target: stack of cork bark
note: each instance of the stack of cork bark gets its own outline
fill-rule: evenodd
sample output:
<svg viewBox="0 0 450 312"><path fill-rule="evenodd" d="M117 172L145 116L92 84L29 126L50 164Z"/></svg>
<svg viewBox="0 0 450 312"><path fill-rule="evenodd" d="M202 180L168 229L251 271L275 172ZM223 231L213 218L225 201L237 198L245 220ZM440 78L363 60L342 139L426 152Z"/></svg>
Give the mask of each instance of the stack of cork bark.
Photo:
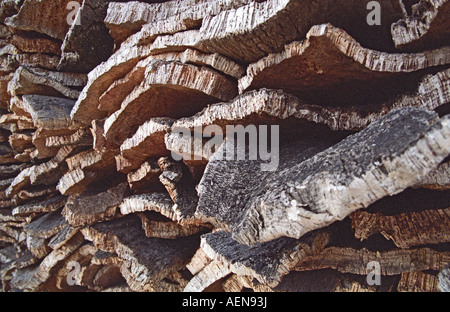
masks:
<svg viewBox="0 0 450 312"><path fill-rule="evenodd" d="M136 291L140 292L217 291L237 292L244 291L450 291L450 107L450 2L446 0L174 0L170 1L48 0L1 0L0 7L0 284L2 291ZM247 139L242 146L229 137L213 141L211 130L224 133L231 128L277 130L269 135L273 168L263 170L269 158L251 156L255 143ZM256 143L260 154L264 142Z"/></svg>

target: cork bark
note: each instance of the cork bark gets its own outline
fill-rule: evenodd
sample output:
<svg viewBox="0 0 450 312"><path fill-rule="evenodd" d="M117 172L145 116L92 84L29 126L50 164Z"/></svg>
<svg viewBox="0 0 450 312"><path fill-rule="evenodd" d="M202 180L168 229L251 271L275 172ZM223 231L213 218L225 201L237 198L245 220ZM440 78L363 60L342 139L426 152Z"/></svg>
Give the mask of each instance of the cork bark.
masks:
<svg viewBox="0 0 450 312"><path fill-rule="evenodd" d="M0 292L430 292L449 291L449 228L450 83L449 8L448 0L314 0L140 0L0 0Z"/></svg>

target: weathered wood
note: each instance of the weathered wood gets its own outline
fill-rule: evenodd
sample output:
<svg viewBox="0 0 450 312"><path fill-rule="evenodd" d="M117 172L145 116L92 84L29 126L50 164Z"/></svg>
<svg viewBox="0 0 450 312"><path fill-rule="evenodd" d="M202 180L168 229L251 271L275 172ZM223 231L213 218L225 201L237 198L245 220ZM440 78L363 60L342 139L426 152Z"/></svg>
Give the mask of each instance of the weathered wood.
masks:
<svg viewBox="0 0 450 312"><path fill-rule="evenodd" d="M0 6L0 19L3 23L5 19L6 18L15 14L20 10L21 2L16 0L7 0L2 2Z"/></svg>
<svg viewBox="0 0 450 312"><path fill-rule="evenodd" d="M48 54L61 55L61 43L57 40L42 37L40 38L29 36L25 33L20 34L13 34L8 41L17 48L21 51L25 53L44 53Z"/></svg>
<svg viewBox="0 0 450 312"><path fill-rule="evenodd" d="M93 69L100 63L106 60L113 52L113 40L109 34L108 30L103 22L107 11L108 1L96 0L83 0L77 14L74 18L80 23L73 23L65 36L61 49L62 53L62 57L58 66L58 70L85 72L89 72Z"/></svg>
<svg viewBox="0 0 450 312"><path fill-rule="evenodd" d="M5 192L7 198L10 198L18 193L21 189L30 184L31 184L30 180L30 176L34 168L33 167L29 167L24 169L15 177L13 181Z"/></svg>
<svg viewBox="0 0 450 312"><path fill-rule="evenodd" d="M163 185L159 182L159 177L162 173L160 168L155 161L148 161L141 165L141 167L137 170L128 174L127 176L127 180L131 191L135 192L143 193L153 191L163 191Z"/></svg>
<svg viewBox="0 0 450 312"><path fill-rule="evenodd" d="M232 272L230 268L225 266L220 262L216 261L213 261L210 263L191 279L189 283L184 290L186 292L201 292L203 291L217 281L227 276Z"/></svg>
<svg viewBox="0 0 450 312"><path fill-rule="evenodd" d="M99 269L95 276L93 280L93 284L101 289L106 289L118 285L123 284L125 281L120 271L120 266L114 264L112 265L106 265Z"/></svg>
<svg viewBox="0 0 450 312"><path fill-rule="evenodd" d="M147 194L135 195L125 198L120 205L120 211L122 215L126 215L131 214L138 212L153 211L158 212L172 220L177 221L176 215L173 209L173 202L170 197L167 193L151 193Z"/></svg>
<svg viewBox="0 0 450 312"><path fill-rule="evenodd" d="M272 173L260 184L260 176L251 187L248 180L239 182L243 168L236 166L232 172L230 165L235 166L236 160L230 161L221 160L226 144L214 155L207 168L199 189L200 198L196 216L233 232L233 237L240 242L249 244L271 240L281 236L300 237L310 230L326 226L345 217L352 212L364 207L385 196L396 194L417 183L440 163L449 154L446 136L448 119L446 118L436 121L437 115L420 108L409 108L393 111L360 132L345 139L336 145L303 162L298 158L292 166L281 159L277 175ZM229 196L220 195L222 187L226 187L231 184L235 187L237 193L231 192ZM245 185L251 189L259 189L254 196L243 189L237 189L235 185ZM253 169L244 169L261 176L259 162L253 162ZM413 155L429 155L425 163ZM405 127L416 130L404 131ZM236 151L233 145L231 151ZM304 151L298 155L305 155ZM218 205L221 209L215 210Z"/></svg>
<svg viewBox="0 0 450 312"><path fill-rule="evenodd" d="M355 0L236 0L105 0L2 0L0 8L0 291L62 291L115 292L119 291L286 292L322 291L347 292L438 291L447 289L449 257L448 173L450 149L450 88L448 10L447 0L379 0L374 2ZM379 262L382 275L381 286L368 283L369 261Z"/></svg>
<svg viewBox="0 0 450 312"><path fill-rule="evenodd" d="M38 198L43 198L41 197L47 196L56 195L57 190L56 189L56 185L52 185L48 186L44 185L42 186L30 186L24 189L19 191L14 197L14 198L18 204Z"/></svg>
<svg viewBox="0 0 450 312"><path fill-rule="evenodd" d="M27 31L34 31L42 33L57 39L63 40L70 26L67 22L67 16L68 12L67 7L70 0L56 1L47 1L25 0L18 13L11 17L5 18L5 24L12 28ZM81 4L81 0L76 1Z"/></svg>
<svg viewBox="0 0 450 312"><path fill-rule="evenodd" d="M146 159L153 157L160 157L169 155L164 142L164 136L168 133L173 122L173 120L166 118L153 118L143 124L132 137L124 141L120 148L120 162L117 162L117 170L120 172L128 173L139 168L143 164ZM124 168L123 164L130 164Z"/></svg>
<svg viewBox="0 0 450 312"><path fill-rule="evenodd" d="M203 250L202 248L201 248L197 250L197 251L186 266L190 273L195 276L195 275L201 271L212 261L206 254Z"/></svg>
<svg viewBox="0 0 450 312"><path fill-rule="evenodd" d="M176 118L193 114L205 106L218 100L228 100L237 95L236 83L230 79L214 71L207 68L164 61L155 60L146 69L145 79L125 98L120 109L108 118L105 123L105 135L107 139L111 139L120 144L128 137L138 129L136 128L150 118L161 116ZM133 118L134 125L127 123L128 118Z"/></svg>
<svg viewBox="0 0 450 312"><path fill-rule="evenodd" d="M26 241L26 245L28 249L33 255L35 257L39 259L41 259L45 257L51 252L51 248L48 245L48 239L41 238L28 235Z"/></svg>
<svg viewBox="0 0 450 312"><path fill-rule="evenodd" d="M32 136L28 133L15 133L10 136L9 135L9 140L8 140L10 145L16 152L21 153L30 148L33 147L32 140Z"/></svg>
<svg viewBox="0 0 450 312"><path fill-rule="evenodd" d="M78 194L82 192L88 185L94 181L97 176L95 172L86 171L86 172L81 169L77 168L76 170L70 171L63 176L58 183L57 188L60 193L64 195L74 194Z"/></svg>
<svg viewBox="0 0 450 312"><path fill-rule="evenodd" d="M439 275L438 276L439 282L438 286L440 291L444 292L448 292L450 289L450 270L448 266L447 267L440 271Z"/></svg>
<svg viewBox="0 0 450 312"><path fill-rule="evenodd" d="M66 223L66 221L62 215L60 210L55 211L47 213L24 227L24 230L29 236L46 239L51 237L58 233L62 229Z"/></svg>
<svg viewBox="0 0 450 312"><path fill-rule="evenodd" d="M387 102L380 107L360 107L354 106L350 108L312 104L306 102L294 96L280 90L262 89L247 92L237 97L230 102L216 103L208 106L200 112L193 116L179 119L172 124L172 132L166 139L166 145L171 151L184 150L193 150L188 148L183 148L183 138L177 137L177 131L188 129L193 132L211 125L220 126L225 133L227 125L269 124L278 123L289 118L293 118L326 125L333 130L360 130L366 127L372 122L384 116L392 109L413 106L422 106L432 110L444 105L450 100L447 90L447 85L450 78L450 70L445 70L433 75L428 75L423 78L418 85L416 91L400 95L394 103Z"/></svg>
<svg viewBox="0 0 450 312"><path fill-rule="evenodd" d="M56 196L47 200L34 203L26 204L21 206L15 207L12 211L12 215L24 217L38 213L43 213L55 211L63 207L66 203L67 198L62 196Z"/></svg>
<svg viewBox="0 0 450 312"><path fill-rule="evenodd" d="M74 170L78 169L87 170L98 170L104 168L113 167L115 163L115 159L113 153L109 152L110 151L103 152L91 149L90 150L84 151L71 157L66 160L69 170Z"/></svg>
<svg viewBox="0 0 450 312"><path fill-rule="evenodd" d="M96 250L95 246L91 243L82 246L66 258L64 265L60 268L55 277L56 281L56 287L60 289L65 289L69 287L67 282L69 281L74 284L69 286L85 286L90 282L85 279L89 270L89 266L94 255L97 249ZM74 267L69 264L77 263L80 270L75 272L77 274L70 274L74 268ZM100 266L96 265L96 269L98 270ZM91 280L94 278L92 276Z"/></svg>
<svg viewBox="0 0 450 312"><path fill-rule="evenodd" d="M1 128L5 129L11 132L16 132L26 130L34 130L35 128L32 119L27 117L28 116L21 116L14 114L5 114L0 117L0 122Z"/></svg>
<svg viewBox="0 0 450 312"><path fill-rule="evenodd" d="M350 248L328 247L321 254L306 258L297 265L295 269L301 271L331 268L343 273L349 273L367 276L374 268L368 264L373 261L377 261L380 265L380 274L384 276L387 275L398 275L407 272L414 272L428 270L434 270L441 271L450 261L450 254L447 252L439 252L428 248L404 250L398 249L381 252L375 252L364 249L358 250Z"/></svg>
<svg viewBox="0 0 450 312"><path fill-rule="evenodd" d="M10 145L2 144L0 146L0 164L6 164L17 163L17 162L14 157L14 152Z"/></svg>
<svg viewBox="0 0 450 312"><path fill-rule="evenodd" d="M90 129L93 138L93 142L92 147L98 152L105 153L112 150L116 153L119 148L117 144L112 141L107 139L104 135L104 124L106 119L101 119L103 120L96 120L92 121L92 126Z"/></svg>
<svg viewBox="0 0 450 312"><path fill-rule="evenodd" d="M185 29L194 27L197 25L201 25L201 21L207 16L213 16L223 11L239 7L251 1L245 0L234 1L226 0L215 1L204 0L200 1L169 1L162 3L149 3L135 2L129 3L111 2L108 8L108 13L105 19L105 23L110 30L111 34L116 41L121 42L134 33L140 30L144 24L162 24L168 20L172 21L185 26ZM169 27L176 29L181 26L171 24ZM169 33L169 29L164 32Z"/></svg>
<svg viewBox="0 0 450 312"><path fill-rule="evenodd" d="M63 129L57 130L38 129L34 132L33 137L33 144L36 148L31 154L32 158L37 159L46 159L51 158L56 156L61 149L58 147L49 147L45 144L48 137L55 136L69 135L74 133L76 130L71 130L64 128ZM53 121L50 121L49 124L53 124Z"/></svg>
<svg viewBox="0 0 450 312"><path fill-rule="evenodd" d="M73 236L77 234L79 230L70 226L71 225L65 224L62 228L58 233L49 240L48 245L48 246L54 250L60 248L70 240Z"/></svg>
<svg viewBox="0 0 450 312"><path fill-rule="evenodd" d="M448 190L450 187L450 163L448 162L442 164L435 170L431 172L418 183L413 187L418 188L426 188L438 190Z"/></svg>
<svg viewBox="0 0 450 312"><path fill-rule="evenodd" d="M116 215L116 211L120 203L122 202L127 186L126 184L119 184L118 186L112 187L106 191L96 191L96 187L89 187L80 196L71 196L62 211L62 215L66 218L67 222L73 227L81 227L94 224L100 221L111 219Z"/></svg>
<svg viewBox="0 0 450 312"><path fill-rule="evenodd" d="M23 101L24 107L31 116L35 127L47 130L54 130L69 129L76 127L70 118L70 112L75 103L74 101L67 99L47 96L35 95L23 95Z"/></svg>
<svg viewBox="0 0 450 312"><path fill-rule="evenodd" d="M252 63L270 53L281 51L284 45L305 36L309 29L313 26L327 22L347 30L360 42L371 48L379 50L392 50L393 46L390 31L390 25L402 18L402 12L400 4L389 0L379 1L381 10L386 13L381 15L381 27L371 27L367 22L367 15L366 4L362 5L360 1L339 1L333 4L326 1L319 1L313 5L293 0L271 0L269 1L255 1L234 10L223 11L216 16L205 17L199 30L189 30L165 36L161 35L155 39L152 49L157 53L179 50L183 47L191 47L210 53L219 53L241 63ZM147 30L147 35L151 41L155 33ZM339 6L338 12L334 9Z"/></svg>
<svg viewBox="0 0 450 312"><path fill-rule="evenodd" d="M355 237L361 240L365 240L375 233L380 233L387 239L391 240L400 248L407 249L411 247L423 245L446 243L450 241L450 208L445 209L431 210L398 214L391 216L385 216L379 213L372 214L364 211L358 211L350 215L352 222L352 226L355 231ZM416 230L420 227L420 231Z"/></svg>
<svg viewBox="0 0 450 312"><path fill-rule="evenodd" d="M0 271L3 291L9 291L10 287L9 283L12 278L12 274L15 270L19 270L27 267L36 263L39 260L29 252L24 252L19 255L10 261L7 261L2 267Z"/></svg>
<svg viewBox="0 0 450 312"><path fill-rule="evenodd" d="M411 13L391 26L392 30L392 37L395 44L396 48L407 51L418 51L447 45L450 38L449 23L447 17L450 11L450 6L447 0L422 0L411 6Z"/></svg>
<svg viewBox="0 0 450 312"><path fill-rule="evenodd" d="M220 231L209 234L202 235L201 247L205 253L210 259L221 262L224 268L229 268L234 274L251 276L266 285L275 286L281 282L281 278L292 270L297 263L309 255L319 254L325 247L329 240L329 233L324 232L320 232L311 233L300 240L287 238L283 238L251 247L246 246L234 241L229 233Z"/></svg>
<svg viewBox="0 0 450 312"><path fill-rule="evenodd" d="M119 258L117 254L109 252L101 251L103 250L98 249L94 255L92 259L92 263L106 266L111 265L119 264L123 262L123 259Z"/></svg>
<svg viewBox="0 0 450 312"><path fill-rule="evenodd" d="M150 56L138 62L124 77L117 80L113 82L105 92L99 97L98 102L98 109L109 113L113 113L120 109L122 103L128 95L128 94L132 92L134 88L144 80L146 68L153 59L154 57Z"/></svg>
<svg viewBox="0 0 450 312"><path fill-rule="evenodd" d="M62 247L53 251L47 256L43 260L39 265L15 271L10 285L14 288L30 291L37 291L41 285L47 281L57 269L57 265L65 259L81 245L83 241L82 235L75 235L69 242Z"/></svg>
<svg viewBox="0 0 450 312"><path fill-rule="evenodd" d="M61 147L70 145L81 146L92 146L92 137L91 132L87 129L80 129L72 134L60 136L54 136L46 137L45 145L48 147Z"/></svg>
<svg viewBox="0 0 450 312"><path fill-rule="evenodd" d="M42 53L18 53L20 54L8 55L2 60L4 71L9 72L15 71L19 66L23 66L35 68L42 68L50 70L56 70L60 60L60 56L50 55Z"/></svg>
<svg viewBox="0 0 450 312"><path fill-rule="evenodd" d="M246 76L239 80L239 89L241 93L247 90L258 89L262 87L284 90L289 93L307 98L316 98L324 103L339 99L343 105L349 102L357 104L363 104L374 103L374 99L387 99L398 94L400 90L407 90L408 86L421 76L420 71L432 67L442 66L450 63L448 47L412 54L392 54L368 49L363 47L344 31L330 24L316 25L308 32L306 41L295 41L285 46L283 52L271 54L248 67ZM308 65L314 63L314 66Z"/></svg>
<svg viewBox="0 0 450 312"><path fill-rule="evenodd" d="M419 272L402 273L400 281L397 287L397 291L404 292L439 292L438 285L438 279L436 276L418 271Z"/></svg>
<svg viewBox="0 0 450 312"><path fill-rule="evenodd" d="M79 97L80 92L70 87L83 87L87 81L87 77L83 74L69 73L53 72L40 69L31 69L21 66L16 71L8 86L8 92L13 96L39 94L39 95L60 96L75 100Z"/></svg>
<svg viewBox="0 0 450 312"><path fill-rule="evenodd" d="M88 81L81 93L71 113L72 120L88 125L95 119L101 119L106 117L106 113L98 109L99 99L112 83L126 75L138 62L148 56L149 56L149 48L146 46L136 46L129 48L118 49L108 60L100 64L88 74Z"/></svg>
<svg viewBox="0 0 450 312"><path fill-rule="evenodd" d="M68 146L60 149L53 158L49 161L32 167L32 170L30 174L30 183L33 185L50 185L57 184L66 171L67 167L65 162L66 158L77 152L77 149L73 146Z"/></svg>
<svg viewBox="0 0 450 312"><path fill-rule="evenodd" d="M9 73L11 74L1 75L0 80L0 91L1 89L0 98L0 107L5 108L7 108L11 97L7 90L9 82L10 82L14 75L13 73Z"/></svg>
<svg viewBox="0 0 450 312"><path fill-rule="evenodd" d="M192 237L173 240L167 240L156 238L150 238L146 237L141 227L141 222L137 216L128 216L126 217L88 227L81 230L87 239L91 240L100 249L111 252L115 252L122 258L128 260L122 264L121 271L130 287L136 291L150 291L159 287L159 282L169 273L183 268L198 248L198 238Z"/></svg>
<svg viewBox="0 0 450 312"><path fill-rule="evenodd" d="M155 212L144 212L142 213L138 213L142 223L142 228L144 229L146 237L151 237L167 239L176 239L180 237L184 237L191 236L205 230L200 225L187 224L189 225L182 225L163 216Z"/></svg>
<svg viewBox="0 0 450 312"><path fill-rule="evenodd" d="M191 223L195 224L202 223L195 216L196 207L198 202L198 196L194 186L193 179L187 168L180 163L174 162L166 157L158 159L158 164L163 172L160 176L159 179L166 189L175 204L173 208L177 221L183 224Z"/></svg>

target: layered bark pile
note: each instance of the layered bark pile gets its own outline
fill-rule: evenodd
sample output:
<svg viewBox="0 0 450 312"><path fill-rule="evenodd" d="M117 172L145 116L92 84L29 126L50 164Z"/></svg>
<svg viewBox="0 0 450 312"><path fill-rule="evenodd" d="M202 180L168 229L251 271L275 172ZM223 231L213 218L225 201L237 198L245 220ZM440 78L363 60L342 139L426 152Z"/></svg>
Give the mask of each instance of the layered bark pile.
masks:
<svg viewBox="0 0 450 312"><path fill-rule="evenodd" d="M0 5L0 282L3 291L230 291L448 291L450 255L450 114L450 39L449 2L445 0L380 0L380 26L367 23L369 1L223 0L121 1L85 0L1 0ZM243 146L229 138L211 142L211 129L226 131L231 126L254 126L278 131L269 135L273 168L265 157L252 158L252 141ZM375 272L381 283L370 283Z"/></svg>

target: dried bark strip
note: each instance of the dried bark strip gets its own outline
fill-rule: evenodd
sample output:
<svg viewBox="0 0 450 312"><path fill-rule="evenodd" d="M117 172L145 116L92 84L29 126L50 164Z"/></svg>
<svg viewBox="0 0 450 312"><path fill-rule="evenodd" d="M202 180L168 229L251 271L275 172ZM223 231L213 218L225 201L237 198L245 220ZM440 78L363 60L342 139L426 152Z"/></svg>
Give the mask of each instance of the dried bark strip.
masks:
<svg viewBox="0 0 450 312"><path fill-rule="evenodd" d="M142 224L142 228L144 229L146 237L151 237L167 239L176 239L182 237L188 237L201 232L205 229L198 225L188 224L190 225L180 225L180 224L154 212L144 212L136 214L140 217Z"/></svg>
<svg viewBox="0 0 450 312"><path fill-rule="evenodd" d="M143 124L132 137L124 141L120 148L120 162L117 162L117 170L120 172L128 173L139 168L143 164L146 159L153 157L160 157L169 155L164 142L165 136L169 131L174 120L167 118L153 118ZM129 164L125 167L121 164Z"/></svg>
<svg viewBox="0 0 450 312"><path fill-rule="evenodd" d="M392 216L385 216L379 213L372 214L364 211L358 211L350 215L352 222L352 226L355 232L355 237L361 240L365 240L375 233L381 233L385 238L393 241L396 246L403 249L407 249L415 246L444 243L450 242L450 208L445 209L433 210L428 210L417 212L404 213Z"/></svg>
<svg viewBox="0 0 450 312"><path fill-rule="evenodd" d="M13 96L32 94L46 95L51 96L61 96L76 100L80 94L80 92L70 87L82 87L87 83L87 78L85 74L55 72L39 69L32 69L21 66L16 71L12 79L8 85L8 92Z"/></svg>
<svg viewBox="0 0 450 312"><path fill-rule="evenodd" d="M66 203L66 197L62 196L56 196L44 201L40 201L36 203L31 203L24 205L16 207L12 210L12 216L19 216L24 217L35 214L40 213L52 212L57 210L63 207Z"/></svg>
<svg viewBox="0 0 450 312"><path fill-rule="evenodd" d="M169 1L162 3L148 3L136 2L126 3L114 2L110 3L105 21L106 26L110 29L111 34L116 41L121 42L134 33L140 30L143 25L148 24L167 24L167 20L174 21L167 27L177 29L179 24L183 25L187 28L192 28L199 24L207 16L213 16L223 11L239 7L251 2L247 0L232 1L228 0L212 1L207 0L195 1L177 1ZM167 29L165 33L171 32Z"/></svg>
<svg viewBox="0 0 450 312"><path fill-rule="evenodd" d="M228 144L221 145L223 150L216 153L218 160L211 159L199 188L200 199L196 215L201 219L233 232L233 237L241 243L250 244L267 241L283 236L298 238L311 230L327 226L337 220L341 220L351 213L370 204L384 196L393 195L417 183L440 163L450 153L448 140L449 118L436 121L437 115L426 110L417 108L407 108L393 111L383 118L376 121L360 132L345 139L336 145L301 163L290 164L282 159L277 173L273 173L260 183L259 179L249 188L259 190L254 194L241 193L236 188L238 177L234 171L241 173L242 168L233 167L237 162L220 160ZM226 200L221 194L222 187L227 187L231 182L235 189ZM257 161L249 171L257 175L260 168ZM221 206L220 211L211 207ZM405 127L416 131L404 131ZM249 181L245 181L243 185L249 185Z"/></svg>
<svg viewBox="0 0 450 312"><path fill-rule="evenodd" d="M132 172L127 175L127 180L131 191L140 192L144 190L161 190L163 186L161 184L159 180L159 176L163 173L160 168L156 162L145 162L138 170Z"/></svg>
<svg viewBox="0 0 450 312"><path fill-rule="evenodd" d="M144 81L129 94L122 104L121 109L109 117L105 122L105 137L120 144L130 135L136 131L138 126L153 117L161 116L175 118L189 115L218 100L229 100L237 95L236 83L224 76L207 68L200 68L196 66L156 60L147 67ZM128 123L129 118L133 118L134 124Z"/></svg>
<svg viewBox="0 0 450 312"><path fill-rule="evenodd" d="M203 235L201 241L201 248L211 260L221 262L224 268L229 268L234 274L251 276L256 279L261 283L274 287L280 283L283 276L290 272L297 263L309 255L319 254L325 247L329 240L329 233L325 232L319 232L311 233L300 240L287 238L283 238L267 243L257 244L252 247L240 244L232 239L230 234L222 231L218 231L213 233Z"/></svg>
<svg viewBox="0 0 450 312"><path fill-rule="evenodd" d="M145 46L134 46L130 48L126 47L118 50L106 61L100 64L88 74L88 81L81 93L71 113L71 118L76 121L89 126L94 119L102 119L106 117L106 113L98 109L99 99L112 83L126 75L139 61L149 56L149 47Z"/></svg>
<svg viewBox="0 0 450 312"><path fill-rule="evenodd" d="M195 217L196 208L198 201L198 197L193 179L187 167L183 166L181 163L177 163L166 157L158 159L158 164L163 172L160 176L159 179L166 189L174 203L173 210L176 220L182 224L198 224L203 223Z"/></svg>
<svg viewBox="0 0 450 312"><path fill-rule="evenodd" d="M247 67L247 74L238 81L240 94L247 90L258 89L262 87L274 89L282 89L289 93L300 96L306 96L309 90L319 94L319 90L328 90L334 94L339 94L350 100L354 92L350 89L355 87L364 98L377 94L374 90L386 92L390 94L398 94L398 90L406 88L401 84L408 84L406 77L413 79L412 73L432 67L450 64L449 47L444 47L434 50L411 54L395 54L380 52L362 47L358 42L344 31L329 24L313 26L304 41L295 41L285 46L283 52L271 54ZM372 91L363 86L371 82ZM395 84L396 90L390 85Z"/></svg>
<svg viewBox="0 0 450 312"><path fill-rule="evenodd" d="M400 281L397 287L397 291L402 292L439 292L438 284L438 280L437 276L436 276L419 271L415 272L402 273Z"/></svg>
<svg viewBox="0 0 450 312"><path fill-rule="evenodd" d="M81 227L94 224L100 221L107 220L114 217L116 214L117 208L122 201L126 191L127 185L123 183L117 186L111 188L103 192L95 192L89 188L83 193L78 196L71 196L62 211L62 215L66 218L67 222L73 227Z"/></svg>
<svg viewBox="0 0 450 312"><path fill-rule="evenodd" d="M450 163L447 162L442 164L435 170L431 172L423 179L416 185L413 187L418 188L426 188L436 190L446 190L450 189Z"/></svg>
<svg viewBox="0 0 450 312"><path fill-rule="evenodd" d="M57 39L63 40L70 26L67 22L67 16L68 12L67 7L70 0L56 1L25 0L19 11L16 15L5 19L5 24L14 29L39 32L50 36ZM81 0L76 1L81 4Z"/></svg>
<svg viewBox="0 0 450 312"><path fill-rule="evenodd" d="M191 279L188 284L184 289L185 292L201 292L214 283L232 273L231 268L224 266L221 262L213 261Z"/></svg>
<svg viewBox="0 0 450 312"><path fill-rule="evenodd" d="M365 249L358 250L350 248L330 247L324 250L321 254L306 258L297 265L295 269L300 271L324 269L329 268L337 270L342 273L349 273L361 275L367 275L374 269L367 265L373 261L379 262L381 270L381 275L386 276L397 275L408 272L414 272L428 270L434 270L441 271L450 261L450 252L439 252L428 248L404 250L398 249L381 252L376 252Z"/></svg>
<svg viewBox="0 0 450 312"><path fill-rule="evenodd" d="M90 183L94 181L97 176L97 173L89 171L84 171L78 168L76 170L70 171L65 174L60 180L57 186L57 190L63 195L76 194L80 194Z"/></svg>
<svg viewBox="0 0 450 312"><path fill-rule="evenodd" d="M182 269L193 255L198 247L198 240L193 237L168 240L146 237L141 227L141 222L137 216L128 216L126 217L103 223L98 224L81 230L85 237L90 240L99 248L105 251L115 252L122 258L128 260L122 264L121 271L130 287L136 291L151 291L158 288L160 284L164 284L161 280L170 273Z"/></svg>
<svg viewBox="0 0 450 312"><path fill-rule="evenodd" d="M45 214L41 217L32 222L25 226L24 225L24 230L29 236L46 239L51 237L58 233L62 229L66 223L66 221L62 215L61 216L61 211L50 212Z"/></svg>
<svg viewBox="0 0 450 312"><path fill-rule="evenodd" d="M172 220L177 221L175 212L173 210L173 206L174 204L170 197L167 193L151 193L147 194L135 195L125 198L119 207L121 214L124 215L132 214L138 212L153 211L161 213L164 216Z"/></svg>
<svg viewBox="0 0 450 312"><path fill-rule="evenodd" d="M232 10L224 11L215 16L209 16L204 19L199 30L189 30L165 36L161 35L155 39L152 49L154 54L170 51L178 51L182 47L191 47L210 53L219 53L240 63L249 64L271 53L280 51L285 44L304 37L312 26L329 22L350 32L360 41L374 49L381 50L392 50L393 46L390 31L390 25L402 17L402 11L399 3L388 0L379 1L381 8L385 14L381 14L382 22L382 27L370 27L366 21L367 13L366 7L359 2L346 0L333 3L326 1L319 1L313 5L295 0L271 0L267 1L256 1ZM149 27L146 33L148 41L152 41L158 31L158 27ZM336 13L335 7L339 7L339 13ZM178 30L184 30L180 26Z"/></svg>
<svg viewBox="0 0 450 312"><path fill-rule="evenodd" d="M77 124L72 121L70 117L70 113L75 103L74 101L67 99L49 96L33 95L24 95L22 98L24 107L31 116L35 127L46 130L64 130L70 133L70 129L77 130Z"/></svg>
<svg viewBox="0 0 450 312"><path fill-rule="evenodd" d="M29 291L39 291L39 288L54 274L58 264L68 257L72 253L83 243L83 236L80 234L74 236L72 239L59 249L54 250L47 256L43 260L37 267L30 267L19 270L16 271L11 281L11 287Z"/></svg>
<svg viewBox="0 0 450 312"><path fill-rule="evenodd" d="M75 18L80 23L73 23L66 34L61 47L62 55L60 62L58 66L58 70L83 72L89 72L102 62L107 60L109 56L113 53L113 47L114 43L112 38L109 34L108 30L103 22L107 12L108 1L96 0L83 0L81 5Z"/></svg>
<svg viewBox="0 0 450 312"><path fill-rule="evenodd" d="M438 47L447 45L450 39L450 34L448 20L448 15L450 11L450 3L446 0L421 0L412 6L411 10L411 14L402 19L391 26L392 37L395 44L396 48L407 51L417 51L424 50L431 47Z"/></svg>

